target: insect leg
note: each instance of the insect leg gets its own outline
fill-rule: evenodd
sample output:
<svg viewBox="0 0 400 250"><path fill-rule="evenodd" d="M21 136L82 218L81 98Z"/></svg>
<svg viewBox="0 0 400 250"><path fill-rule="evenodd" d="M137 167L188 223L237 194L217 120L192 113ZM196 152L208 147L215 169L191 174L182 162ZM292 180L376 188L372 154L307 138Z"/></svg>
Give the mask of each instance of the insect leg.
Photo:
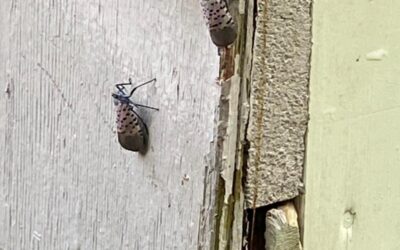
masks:
<svg viewBox="0 0 400 250"><path fill-rule="evenodd" d="M115 87L119 90L117 91L124 92L125 89L127 89L123 86L126 85L131 85L128 83L118 83L120 84L116 84Z"/></svg>
<svg viewBox="0 0 400 250"><path fill-rule="evenodd" d="M154 78L150 80L141 84L140 84L132 89L129 96L127 97L131 97L132 95L138 88L150 83L155 82L156 82L156 78Z"/></svg>
<svg viewBox="0 0 400 250"><path fill-rule="evenodd" d="M141 107L155 110L159 111L159 109L154 107L149 106L135 103L131 101L130 102L130 103L138 107Z"/></svg>
<svg viewBox="0 0 400 250"><path fill-rule="evenodd" d="M130 77L129 80L129 82L127 83L119 83L114 86L121 92L124 92L125 89L127 89L123 86L128 85L132 85L132 81Z"/></svg>

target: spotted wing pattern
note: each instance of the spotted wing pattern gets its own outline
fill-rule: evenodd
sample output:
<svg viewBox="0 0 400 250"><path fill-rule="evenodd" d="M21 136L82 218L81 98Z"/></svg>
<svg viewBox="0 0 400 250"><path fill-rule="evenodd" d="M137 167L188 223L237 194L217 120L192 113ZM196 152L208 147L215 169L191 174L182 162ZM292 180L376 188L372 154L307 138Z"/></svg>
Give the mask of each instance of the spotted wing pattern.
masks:
<svg viewBox="0 0 400 250"><path fill-rule="evenodd" d="M138 134L136 133L142 134L143 132L140 127L137 115L133 112L133 107L128 104L124 104L122 103L117 106L117 132L121 134Z"/></svg>
<svg viewBox="0 0 400 250"><path fill-rule="evenodd" d="M231 14L227 5L226 0L199 0L202 7L204 16L207 21L207 25L209 29L211 38L214 44L220 47L225 47L231 44L235 41L237 34L236 29L236 25Z"/></svg>
<svg viewBox="0 0 400 250"><path fill-rule="evenodd" d="M234 26L234 21L229 11L226 3L225 0L201 0L201 5L203 9L203 14L207 21L207 25L208 25L210 30L222 29L226 27L230 27Z"/></svg>
<svg viewBox="0 0 400 250"><path fill-rule="evenodd" d="M138 115L134 112L132 105L124 103L118 104L116 109L117 115L117 121L116 119L117 126L118 140L123 148L134 151L139 151L143 153L145 152L147 148L148 134L147 127Z"/></svg>

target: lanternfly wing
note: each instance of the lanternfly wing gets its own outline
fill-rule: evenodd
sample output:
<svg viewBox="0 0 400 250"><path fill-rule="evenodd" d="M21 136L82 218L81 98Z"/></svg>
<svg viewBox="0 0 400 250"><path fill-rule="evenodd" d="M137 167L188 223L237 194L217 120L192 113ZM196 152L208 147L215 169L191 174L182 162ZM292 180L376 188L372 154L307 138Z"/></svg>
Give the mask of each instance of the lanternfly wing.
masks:
<svg viewBox="0 0 400 250"><path fill-rule="evenodd" d="M137 151L144 153L147 148L148 136L148 132L147 128L145 124L138 115L133 109L132 105L125 103L120 103L117 107L117 126L118 140L122 147L128 150Z"/></svg>
<svg viewBox="0 0 400 250"><path fill-rule="evenodd" d="M210 33L211 38L214 44L220 47L225 47L231 44L235 41L237 34L236 29L236 25L230 12L227 5L226 0L200 0L203 10L203 14L207 22Z"/></svg>

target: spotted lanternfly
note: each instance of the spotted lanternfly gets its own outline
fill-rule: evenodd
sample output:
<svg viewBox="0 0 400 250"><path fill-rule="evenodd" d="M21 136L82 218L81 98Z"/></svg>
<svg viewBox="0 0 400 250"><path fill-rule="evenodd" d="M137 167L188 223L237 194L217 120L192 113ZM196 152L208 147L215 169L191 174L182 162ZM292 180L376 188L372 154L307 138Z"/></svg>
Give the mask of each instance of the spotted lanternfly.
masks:
<svg viewBox="0 0 400 250"><path fill-rule="evenodd" d="M204 16L207 21L207 25L209 29L211 38L214 44L219 47L226 47L234 42L237 36L236 25L231 14L230 14L226 0L199 0L202 7Z"/></svg>
<svg viewBox="0 0 400 250"><path fill-rule="evenodd" d="M136 103L130 100L130 98L136 90L140 87L145 85L156 81L155 78L151 80L138 85L131 90L129 94L127 94L125 86L128 85L132 85L131 79L129 79L129 83L120 83L115 85L117 91L111 95L114 99L114 103L116 107L117 117L116 124L117 122L117 128L118 140L121 146L126 149L144 154L147 150L148 141L149 135L147 126L138 113L138 109L139 107L157 110L159 109L152 107Z"/></svg>

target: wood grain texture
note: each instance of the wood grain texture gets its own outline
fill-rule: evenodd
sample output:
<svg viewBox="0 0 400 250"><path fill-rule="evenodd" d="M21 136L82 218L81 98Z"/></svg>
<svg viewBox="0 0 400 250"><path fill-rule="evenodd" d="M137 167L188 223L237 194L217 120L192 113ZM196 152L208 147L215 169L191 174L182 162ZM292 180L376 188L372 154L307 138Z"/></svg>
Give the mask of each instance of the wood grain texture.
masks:
<svg viewBox="0 0 400 250"><path fill-rule="evenodd" d="M209 215L210 207L203 207L203 200L212 200L209 181L205 175L214 171L207 160L214 134L214 114L218 103L219 87L213 83L218 74L217 52L211 42L203 20L199 3L195 0L159 0L65 1L6 0L1 2L0 37L0 86L1 90L0 111L0 249L185 249L208 248L209 232L202 230L205 224L212 223L213 216ZM118 144L114 127L115 114L110 94L114 83L127 80L130 75L136 83L157 76L157 84L138 90L135 98L140 103L160 107L160 112L146 111L144 117L148 123L150 135L150 149L145 157L123 150Z"/></svg>
<svg viewBox="0 0 400 250"><path fill-rule="evenodd" d="M297 220L297 213L295 208L292 202L288 202L281 205L276 208L270 209L266 214L265 250L303 250L300 242L300 237L299 228Z"/></svg>
<svg viewBox="0 0 400 250"><path fill-rule="evenodd" d="M247 91L251 67L249 57L251 53L252 37L252 21L253 6L251 1L229 1L229 7L233 14L238 27L238 36L236 41L231 48L222 50L220 66L220 72L222 85L221 92L220 111L217 143L219 146L216 151L216 163L217 167L220 171L219 186L217 198L218 200L216 216L218 216L215 235L216 239L215 249L230 249L241 250L243 247L243 227L244 205L244 195L242 186L245 143L245 130L248 118L248 98Z"/></svg>

